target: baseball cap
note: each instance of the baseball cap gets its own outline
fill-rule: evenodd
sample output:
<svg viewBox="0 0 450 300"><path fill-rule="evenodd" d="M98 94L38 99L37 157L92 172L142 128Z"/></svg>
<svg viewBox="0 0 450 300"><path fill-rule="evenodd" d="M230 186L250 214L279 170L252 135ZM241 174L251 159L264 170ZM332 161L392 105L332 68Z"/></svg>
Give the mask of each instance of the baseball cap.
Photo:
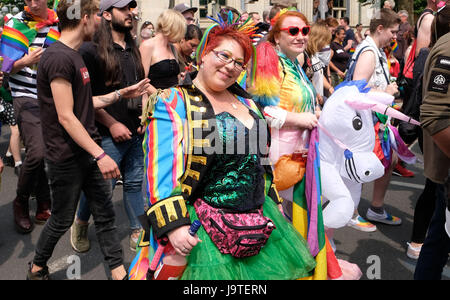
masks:
<svg viewBox="0 0 450 300"><path fill-rule="evenodd" d="M128 5L130 5L131 8L133 8L137 7L137 2L134 0L101 0L99 10L100 8L100 11L98 15L101 16L102 13L113 7L118 8L122 8Z"/></svg>
<svg viewBox="0 0 450 300"><path fill-rule="evenodd" d="M181 4L176 5L173 9L183 14L185 12L190 11L197 12L198 8L189 6L189 5L185 3L181 3Z"/></svg>

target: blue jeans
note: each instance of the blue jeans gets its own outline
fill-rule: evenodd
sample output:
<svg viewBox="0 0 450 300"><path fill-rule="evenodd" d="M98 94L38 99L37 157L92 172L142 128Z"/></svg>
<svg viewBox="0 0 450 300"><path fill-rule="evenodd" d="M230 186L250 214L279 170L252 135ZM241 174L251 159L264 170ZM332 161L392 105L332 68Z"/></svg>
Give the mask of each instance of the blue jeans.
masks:
<svg viewBox="0 0 450 300"><path fill-rule="evenodd" d="M450 249L450 239L444 228L446 220L445 214L447 199L447 192L445 186L442 184L436 184L436 204L434 214L431 221L426 238L421 250L416 267L414 277L415 280L441 280L443 269L448 261Z"/></svg>
<svg viewBox="0 0 450 300"><path fill-rule="evenodd" d="M82 190L85 194L94 218L95 228L101 251L108 265L111 270L123 265L123 255L119 237L115 224L115 217L114 208L111 200L112 196L109 182L105 180L96 163L91 156L86 153L79 156L60 163L55 163L48 161L45 162L47 175L52 199L52 213L43 230L38 240L33 263L38 266L45 267L52 255L56 245L60 239L70 228L73 223L75 213L80 197Z"/></svg>
<svg viewBox="0 0 450 300"><path fill-rule="evenodd" d="M137 217L144 214L144 200L142 192L142 187L144 171L144 158L142 146L143 137L139 136L133 136L130 140L119 143L114 142L112 137L106 136L102 137L102 147L106 153L113 159L120 168L123 179L123 195L124 205L130 224L131 230L141 229L141 225ZM91 215L88 204L83 194L82 195L77 215L78 219L82 221L88 221ZM116 180L111 180L111 191L115 189Z"/></svg>

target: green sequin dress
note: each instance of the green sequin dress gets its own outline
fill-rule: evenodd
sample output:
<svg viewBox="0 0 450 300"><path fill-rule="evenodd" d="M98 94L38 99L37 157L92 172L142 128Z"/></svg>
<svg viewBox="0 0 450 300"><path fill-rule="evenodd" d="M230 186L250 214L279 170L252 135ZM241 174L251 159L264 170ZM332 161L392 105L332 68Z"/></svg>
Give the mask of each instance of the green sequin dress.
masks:
<svg viewBox="0 0 450 300"><path fill-rule="evenodd" d="M251 152L250 141L251 131L256 129L259 133L259 118L251 111L255 121L252 129L247 129L229 113L225 112L216 116L217 126L225 148L237 150L239 144L245 142L245 150L243 154L216 154L214 160L214 166L202 181L202 199L212 205L218 207L233 208L240 211L245 211L263 205L264 215L270 218L276 226L267 243L258 255L251 257L238 259L228 255L221 254L202 226L197 234L202 242L193 248L188 259L188 265L181 279L186 280L281 280L296 279L309 276L315 267L315 261L309 252L307 244L301 235L283 217L274 201L265 195L264 184L264 170L260 162L260 153ZM192 220L198 219L193 205L188 205L188 210ZM239 127L244 128L244 140L240 140L237 134Z"/></svg>

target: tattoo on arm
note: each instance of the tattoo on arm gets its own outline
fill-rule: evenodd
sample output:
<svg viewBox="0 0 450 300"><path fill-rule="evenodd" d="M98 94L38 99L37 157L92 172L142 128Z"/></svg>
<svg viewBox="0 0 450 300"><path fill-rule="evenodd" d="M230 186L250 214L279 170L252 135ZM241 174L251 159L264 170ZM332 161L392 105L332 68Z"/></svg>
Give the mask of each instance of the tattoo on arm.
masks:
<svg viewBox="0 0 450 300"><path fill-rule="evenodd" d="M99 100L106 104L110 104L114 103L117 99L116 95L115 94L111 94L109 95L99 96L98 99Z"/></svg>
<svg viewBox="0 0 450 300"><path fill-rule="evenodd" d="M114 103L118 100L119 100L117 94L113 92L113 93L108 94L94 97L94 107L98 108L102 108L110 105Z"/></svg>

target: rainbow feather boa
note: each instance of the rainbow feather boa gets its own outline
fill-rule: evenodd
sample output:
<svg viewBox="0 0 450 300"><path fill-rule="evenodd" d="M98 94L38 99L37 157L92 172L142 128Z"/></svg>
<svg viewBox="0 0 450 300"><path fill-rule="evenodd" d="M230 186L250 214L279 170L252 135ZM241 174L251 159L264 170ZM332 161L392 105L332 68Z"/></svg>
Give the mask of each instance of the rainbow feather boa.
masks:
<svg viewBox="0 0 450 300"><path fill-rule="evenodd" d="M259 45L256 51L258 59L256 65L256 75L252 85L248 91L254 96L254 100L264 107L265 106L277 106L280 100L281 82L279 67L278 55L273 47L270 43L266 42Z"/></svg>

